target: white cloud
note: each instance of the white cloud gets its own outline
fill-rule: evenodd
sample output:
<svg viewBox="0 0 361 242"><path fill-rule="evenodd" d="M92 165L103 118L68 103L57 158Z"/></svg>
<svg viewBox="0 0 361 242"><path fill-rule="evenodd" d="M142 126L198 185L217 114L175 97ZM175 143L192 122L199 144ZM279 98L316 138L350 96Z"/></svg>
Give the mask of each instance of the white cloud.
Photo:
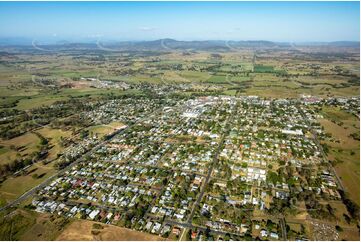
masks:
<svg viewBox="0 0 361 242"><path fill-rule="evenodd" d="M153 31L157 29L156 27L152 27L142 26L144 27L140 27L139 30L144 31Z"/></svg>

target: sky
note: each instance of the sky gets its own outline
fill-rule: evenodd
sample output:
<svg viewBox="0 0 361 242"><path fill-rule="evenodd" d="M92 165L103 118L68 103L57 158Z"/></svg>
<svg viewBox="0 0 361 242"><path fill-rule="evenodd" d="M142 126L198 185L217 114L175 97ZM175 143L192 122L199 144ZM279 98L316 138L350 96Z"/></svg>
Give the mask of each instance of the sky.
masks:
<svg viewBox="0 0 361 242"><path fill-rule="evenodd" d="M179 40L262 40L292 42L323 41L359 41L360 31L360 7L359 2L0 2L0 37L23 37L35 39L76 40L87 39L110 40L152 40L164 38L171 38Z"/></svg>

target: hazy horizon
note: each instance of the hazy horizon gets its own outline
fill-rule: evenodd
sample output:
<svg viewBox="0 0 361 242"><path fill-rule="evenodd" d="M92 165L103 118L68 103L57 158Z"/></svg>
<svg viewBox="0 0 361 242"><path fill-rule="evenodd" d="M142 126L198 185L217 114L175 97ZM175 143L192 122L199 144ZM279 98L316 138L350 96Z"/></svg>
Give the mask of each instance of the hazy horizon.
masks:
<svg viewBox="0 0 361 242"><path fill-rule="evenodd" d="M0 37L0 45L6 45L14 40L14 45L32 45L35 43L38 45L50 45L73 44L96 44L100 43L109 44L113 44L131 42L137 43L146 42L152 42L156 41L165 40L181 42L218 42L216 41L223 42L269 42L283 44L281 43L290 44L305 44L316 45L326 43L336 43L340 42L351 43L360 43L360 40L344 40L320 41L315 40L313 41L273 41L265 39L256 39L252 40L244 39L233 40L221 39L187 39L187 40L168 38L151 39L129 40L124 40L112 38L107 39L99 38L85 38L81 39L77 38L57 38L37 37L39 38L17 37L8 36L6 37Z"/></svg>
<svg viewBox="0 0 361 242"><path fill-rule="evenodd" d="M246 41L261 40L277 42L323 42L346 41L359 41L360 29L359 16L359 2L0 2L0 38L23 38L54 42L66 40L74 42L95 40L106 41L148 41L168 38L182 41L199 40L225 40Z"/></svg>

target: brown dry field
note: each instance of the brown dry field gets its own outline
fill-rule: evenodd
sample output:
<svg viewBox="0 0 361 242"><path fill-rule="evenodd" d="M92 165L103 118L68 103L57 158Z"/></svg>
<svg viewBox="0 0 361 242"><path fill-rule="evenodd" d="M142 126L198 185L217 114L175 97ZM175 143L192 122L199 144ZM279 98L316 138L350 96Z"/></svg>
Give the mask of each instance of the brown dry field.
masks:
<svg viewBox="0 0 361 242"><path fill-rule="evenodd" d="M344 123L342 127L336 124L327 119L320 119L319 121L324 128L326 132L331 133L333 137L340 141L340 143L330 142L326 142L332 149L341 150L341 152L330 150L328 157L331 160L338 160L343 161L336 165L335 169L337 173L341 179L343 184L348 192L350 198L358 204L360 204L360 142L355 140L348 135L355 132L359 132L359 127L358 120L354 117L346 115L345 112L339 110L335 110L332 116L335 119ZM355 154L353 155L349 154L352 150ZM356 128L352 126L356 124Z"/></svg>
<svg viewBox="0 0 361 242"><path fill-rule="evenodd" d="M44 240L53 240L62 232L60 231L64 228L59 222L64 219L60 218L52 219L50 214L40 213L36 213L33 215L35 220L33 225L28 228L25 233L21 235L20 240L39 240L37 241ZM26 211L17 210L28 216L30 216L26 214L33 214Z"/></svg>
<svg viewBox="0 0 361 242"><path fill-rule="evenodd" d="M354 229L344 229L344 231L340 233L340 240L353 241L360 241L360 234L358 230Z"/></svg>
<svg viewBox="0 0 361 242"><path fill-rule="evenodd" d="M68 226L55 240L83 240L87 241L91 240L114 241L116 240L121 241L143 241L154 240L158 241L165 240L164 238L154 235L149 234L120 227L111 225L101 224L104 228L95 231L100 231L100 233L94 236L92 233L93 228L92 227L95 222L84 220L77 220Z"/></svg>
<svg viewBox="0 0 361 242"><path fill-rule="evenodd" d="M27 132L27 133L17 137L8 140L4 140L0 139L0 145L4 146L6 148L6 152L0 154L0 164L4 164L9 163L14 159L16 158L16 154L19 153L19 155L24 156L33 152L37 150L37 146L39 143L39 138L34 134ZM11 149L10 148L11 144L17 147L24 147L20 150L22 151L17 152Z"/></svg>

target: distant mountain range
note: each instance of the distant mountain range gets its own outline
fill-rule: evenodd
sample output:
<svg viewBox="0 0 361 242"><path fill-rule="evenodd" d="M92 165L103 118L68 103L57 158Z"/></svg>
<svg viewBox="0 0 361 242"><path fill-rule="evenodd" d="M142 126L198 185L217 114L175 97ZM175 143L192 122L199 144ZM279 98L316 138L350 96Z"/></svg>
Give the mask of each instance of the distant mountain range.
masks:
<svg viewBox="0 0 361 242"><path fill-rule="evenodd" d="M0 46L36 46L40 48L50 48L54 49L73 48L94 48L108 50L154 50L152 51L161 50L198 50L227 51L238 48L279 48L295 46L318 46L341 47L348 47L359 48L361 42L357 41L347 41L325 42L300 42L296 43L276 42L262 40L242 41L209 40L197 41L180 41L172 39L162 39L150 41L106 41L88 40L80 41L56 40L39 41L28 38L0 38Z"/></svg>

